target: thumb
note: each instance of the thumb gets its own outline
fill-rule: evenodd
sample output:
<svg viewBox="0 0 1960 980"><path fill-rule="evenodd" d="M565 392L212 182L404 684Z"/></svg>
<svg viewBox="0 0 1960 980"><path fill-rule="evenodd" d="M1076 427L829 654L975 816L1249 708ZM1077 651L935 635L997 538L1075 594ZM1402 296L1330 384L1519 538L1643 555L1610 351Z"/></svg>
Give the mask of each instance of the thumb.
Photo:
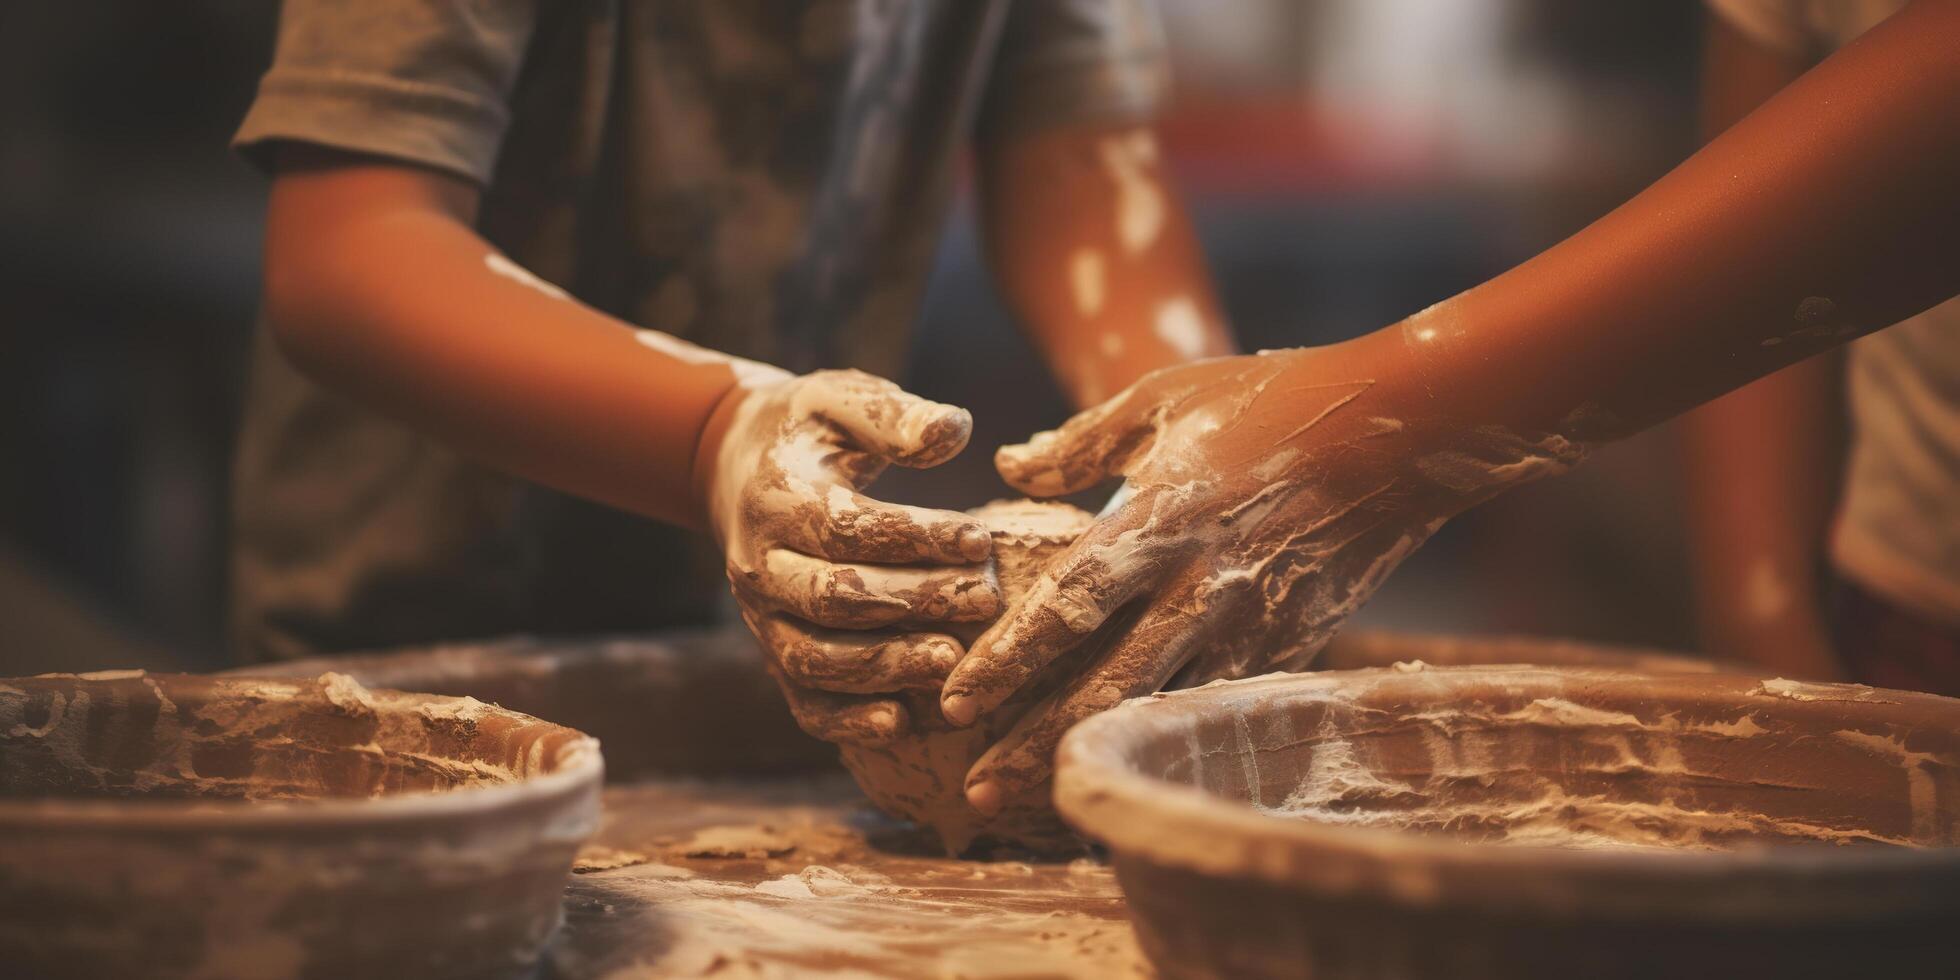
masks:
<svg viewBox="0 0 1960 980"><path fill-rule="evenodd" d="M820 417L843 430L852 444L862 451L908 467L921 468L937 465L958 454L965 446L972 430L971 414L963 408L931 401L906 392L895 383L858 370L814 372L797 394L795 407L799 414Z"/></svg>
<svg viewBox="0 0 1960 980"><path fill-rule="evenodd" d="M1130 392L1078 414L1057 430L1038 432L1025 443L1002 446L995 454L995 466L1006 483L1033 497L1053 497L1086 489L1117 473L1133 455L1147 448L1155 436L1155 428L1131 409L1134 396Z"/></svg>

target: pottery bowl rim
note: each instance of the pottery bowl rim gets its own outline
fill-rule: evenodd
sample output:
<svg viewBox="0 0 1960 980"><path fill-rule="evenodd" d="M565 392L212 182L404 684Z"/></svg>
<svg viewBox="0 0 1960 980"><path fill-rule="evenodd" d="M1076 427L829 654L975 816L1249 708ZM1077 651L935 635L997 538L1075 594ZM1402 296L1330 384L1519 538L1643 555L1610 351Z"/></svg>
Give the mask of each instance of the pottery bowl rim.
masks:
<svg viewBox="0 0 1960 980"><path fill-rule="evenodd" d="M1253 881L1290 890L1348 895L1403 906L1535 909L1564 915L1633 910L1676 918L1707 917L1756 920L1793 913L1879 915L1890 909L1923 910L1931 903L1960 912L1960 847L1907 848L1812 845L1763 846L1732 849L1583 849L1471 841L1384 828L1330 824L1270 812L1202 788L1142 773L1131 764L1132 753L1153 739L1179 737L1199 727L1296 698L1320 700L1347 685L1439 685L1442 689L1494 682L1543 686L1547 697L1580 684L1618 691L1692 702L1764 694L1761 676L1721 673L1665 675L1618 669L1508 665L1417 667L1263 675L1137 698L1077 724L1062 741L1056 761L1055 804L1065 819L1083 834L1108 846L1120 870L1128 859L1216 878ZM1779 711L1842 710L1877 721L1914 709L1936 711L1960 729L1960 699L1842 684L1813 684L1774 680L1805 697L1766 695L1758 708Z"/></svg>
<svg viewBox="0 0 1960 980"><path fill-rule="evenodd" d="M512 782L463 785L436 791L411 791L366 798L326 797L297 800L249 800L225 798L188 798L21 796L0 796L0 828L72 831L98 830L199 834L294 830L329 825L350 830L384 824L421 824L523 809L598 790L605 768L598 741L579 731L490 703L476 702L490 715L572 736L554 752L552 772L523 776ZM159 673L136 669L0 678L0 688L81 688L110 692L133 681L156 686L173 701L207 698L219 691L289 694L321 682L327 677L260 677ZM421 706L458 704L471 699L379 688L362 688L380 711L402 711Z"/></svg>

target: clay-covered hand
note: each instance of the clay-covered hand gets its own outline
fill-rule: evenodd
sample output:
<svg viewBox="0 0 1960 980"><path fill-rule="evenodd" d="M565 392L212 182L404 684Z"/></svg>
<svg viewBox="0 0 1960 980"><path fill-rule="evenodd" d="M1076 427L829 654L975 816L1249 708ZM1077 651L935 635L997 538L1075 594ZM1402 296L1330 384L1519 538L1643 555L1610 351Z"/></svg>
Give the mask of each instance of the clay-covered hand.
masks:
<svg viewBox="0 0 1960 980"><path fill-rule="evenodd" d="M1027 595L976 641L945 685L941 705L949 721L962 725L997 707L1058 657L1068 679L975 764L967 778L968 800L983 813L1046 779L1057 741L1080 718L1156 690L1304 665L1395 567L1451 515L1506 486L1572 464L1580 447L1556 435L1534 438L1423 419L1420 385L1381 383L1371 358L1346 345L1203 361L1161 370L1055 430L998 451L995 463L1008 483L1034 496L1082 491L1115 474L1125 477L1129 497L1045 570Z"/></svg>
<svg viewBox="0 0 1960 980"><path fill-rule="evenodd" d="M730 393L711 423L696 474L742 615L771 656L775 674L800 725L812 735L835 742L885 742L906 730L907 714L893 692L937 689L964 651L961 642L943 632L945 623L984 621L997 615L1002 601L989 564L991 537L981 522L959 513L879 502L860 493L890 462L915 468L936 465L959 453L969 437L972 422L966 410L918 398L888 381L858 371L823 371L800 377L769 378Z"/></svg>

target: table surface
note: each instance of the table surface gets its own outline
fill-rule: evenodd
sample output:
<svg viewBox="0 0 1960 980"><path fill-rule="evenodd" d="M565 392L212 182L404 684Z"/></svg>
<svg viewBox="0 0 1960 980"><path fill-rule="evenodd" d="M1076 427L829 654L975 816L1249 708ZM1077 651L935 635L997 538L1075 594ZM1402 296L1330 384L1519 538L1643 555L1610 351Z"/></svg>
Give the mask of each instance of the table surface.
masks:
<svg viewBox="0 0 1960 980"><path fill-rule="evenodd" d="M1125 915L1124 901L1109 868L1089 858L1059 863L946 859L927 835L875 813L845 776L757 780L650 780L606 789L603 825L581 854L567 894L566 920L542 972L554 980L595 977L1119 977L1149 975Z"/></svg>
<svg viewBox="0 0 1960 980"><path fill-rule="evenodd" d="M605 745L608 775L623 782L607 788L605 819L568 891L565 925L540 973L549 978L688 976L741 977L1119 977L1147 973L1112 873L1094 862L1051 864L946 860L926 836L876 814L835 766L835 749L803 736L783 707L754 638L736 627L611 637L525 637L264 665L236 673L291 677L343 671L368 686L472 696L586 731ZM1321 655L1325 667L1358 668L1419 659L1431 664L1542 663L1706 671L1710 665L1661 654L1524 638L1426 636L1345 632ZM806 773L817 767L832 774L690 781L672 774ZM753 857L712 856L746 849Z"/></svg>

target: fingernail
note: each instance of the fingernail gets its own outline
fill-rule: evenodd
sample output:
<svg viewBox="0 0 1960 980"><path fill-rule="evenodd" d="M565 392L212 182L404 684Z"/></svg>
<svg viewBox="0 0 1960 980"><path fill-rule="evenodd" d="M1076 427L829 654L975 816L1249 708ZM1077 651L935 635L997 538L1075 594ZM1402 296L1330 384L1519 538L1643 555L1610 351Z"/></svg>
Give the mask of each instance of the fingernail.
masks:
<svg viewBox="0 0 1960 980"><path fill-rule="evenodd" d="M960 658L960 651L956 648L949 645L938 644L931 654L932 662L935 668L943 672L949 672L958 665Z"/></svg>
<svg viewBox="0 0 1960 980"><path fill-rule="evenodd" d="M877 708L867 714L867 723L877 732L887 736L895 734L897 723L896 713L888 708Z"/></svg>
<svg viewBox="0 0 1960 980"><path fill-rule="evenodd" d="M958 541L958 548L961 555L969 561L976 562L985 560L991 553L991 535L987 529L978 525L973 525L961 531Z"/></svg>
<svg viewBox="0 0 1960 980"><path fill-rule="evenodd" d="M970 725L978 712L970 697L954 693L943 698L941 704L942 713L948 721L958 726Z"/></svg>
<svg viewBox="0 0 1960 980"><path fill-rule="evenodd" d="M1003 804L1002 794L998 784L990 780L981 782L967 788L966 797L971 807L984 816L992 816L1000 810Z"/></svg>

